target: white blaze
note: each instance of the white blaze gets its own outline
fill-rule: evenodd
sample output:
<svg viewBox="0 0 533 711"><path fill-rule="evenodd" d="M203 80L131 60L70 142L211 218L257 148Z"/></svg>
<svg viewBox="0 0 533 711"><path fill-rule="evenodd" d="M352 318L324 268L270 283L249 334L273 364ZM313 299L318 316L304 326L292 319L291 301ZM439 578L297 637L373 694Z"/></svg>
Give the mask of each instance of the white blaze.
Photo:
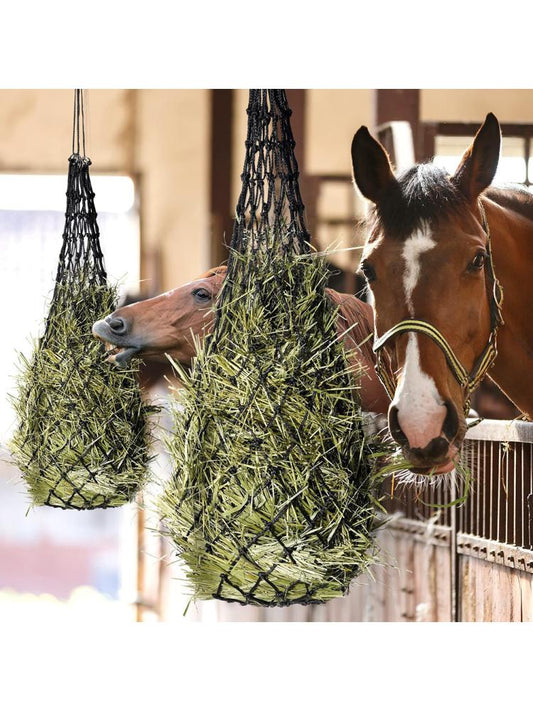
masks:
<svg viewBox="0 0 533 711"><path fill-rule="evenodd" d="M436 242L424 230L420 229L405 241L402 255L405 262L405 269L403 277L403 281L406 299L410 315L414 317L414 310L412 298L414 290L418 282L420 274L420 258L422 254L432 249L436 246Z"/></svg>
<svg viewBox="0 0 533 711"><path fill-rule="evenodd" d="M398 408L398 422L411 447L424 447L435 437L440 436L446 413L446 409L440 396L433 378L421 370L418 334L409 333L404 366L392 404ZM413 293L419 279L421 270L420 259L421 255L434 248L437 244L425 230L420 229L405 241L402 254L405 264L403 279L406 301L410 316L414 318Z"/></svg>
<svg viewBox="0 0 533 711"><path fill-rule="evenodd" d="M433 378L422 371L420 363L420 355L416 333L409 333L404 366L392 404L398 408L398 422L411 447L423 448L434 438L440 436L442 427L446 414L446 408L440 396Z"/></svg>

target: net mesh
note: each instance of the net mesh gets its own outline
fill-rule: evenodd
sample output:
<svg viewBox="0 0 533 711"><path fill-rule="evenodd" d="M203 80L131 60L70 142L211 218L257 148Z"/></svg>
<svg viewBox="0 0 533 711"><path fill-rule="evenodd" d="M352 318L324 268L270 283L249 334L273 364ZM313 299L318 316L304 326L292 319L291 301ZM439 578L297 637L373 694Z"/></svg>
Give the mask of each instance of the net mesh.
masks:
<svg viewBox="0 0 533 711"><path fill-rule="evenodd" d="M103 508L121 505L131 500L145 479L150 440L147 416L151 409L142 400L135 369L119 371L106 362L104 345L92 337L92 324L116 309L117 290L107 282L89 170L90 159L76 151L69 158L65 223L54 290L42 336L29 360L21 356L19 391L14 403L19 422L11 447L15 460L22 472L34 504L77 509ZM74 133L80 151L80 134L84 142L82 93L76 89Z"/></svg>
<svg viewBox="0 0 533 711"><path fill-rule="evenodd" d="M242 186L233 231L227 275L218 301L214 331L207 336L189 375L179 370L185 387L179 391L175 419L175 434L168 443L176 468L160 502L165 525L186 565L186 574L195 597L269 606L319 603L345 594L352 579L374 561L373 536L376 506L376 478L356 396L358 371L349 367L337 333L337 313L325 295L327 268L324 260L311 253L300 192L288 103L283 90L250 90Z"/></svg>

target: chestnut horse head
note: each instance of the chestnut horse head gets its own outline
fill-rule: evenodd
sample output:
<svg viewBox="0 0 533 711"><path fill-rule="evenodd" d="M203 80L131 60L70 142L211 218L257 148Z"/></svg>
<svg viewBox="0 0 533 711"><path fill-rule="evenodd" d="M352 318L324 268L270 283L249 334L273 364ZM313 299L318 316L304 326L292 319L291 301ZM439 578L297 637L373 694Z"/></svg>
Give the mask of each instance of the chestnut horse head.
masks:
<svg viewBox="0 0 533 711"><path fill-rule="evenodd" d="M126 365L132 357L138 356L148 363L167 363L166 354L188 367L196 351L197 338L209 332L214 322L214 305L226 274L226 266L221 266L210 270L200 278L159 296L122 307L93 325L93 335L105 342L109 353L108 359L120 365ZM360 387L361 404L364 410L380 413L387 412L389 399L374 371L374 355L372 351L371 338L373 331L373 314L371 306L353 296L326 289L326 294L338 311L337 330L357 371L363 366Z"/></svg>
<svg viewBox="0 0 533 711"><path fill-rule="evenodd" d="M196 280L152 298L137 302L120 308L105 318L93 324L93 334L105 342L109 352L109 359L120 365L126 364L133 356L142 354L143 358L154 361L167 362L166 353L177 362L189 365L196 351L194 337L201 335L212 326L214 314L212 307L222 285L226 272L226 266L221 266L210 270Z"/></svg>
<svg viewBox="0 0 533 711"><path fill-rule="evenodd" d="M500 291L493 272L489 234L480 195L492 182L499 161L501 134L497 119L490 113L452 176L432 163L416 165L397 177L393 174L389 158L383 148L363 126L355 134L352 145L353 176L360 192L374 204L360 267L373 294L375 323L374 351L393 364L393 374L387 378L385 368L381 374L392 398L389 410L389 431L400 446L413 471L421 473L444 473L452 470L466 431L465 413L468 409L469 395L495 357L495 333L500 321Z"/></svg>

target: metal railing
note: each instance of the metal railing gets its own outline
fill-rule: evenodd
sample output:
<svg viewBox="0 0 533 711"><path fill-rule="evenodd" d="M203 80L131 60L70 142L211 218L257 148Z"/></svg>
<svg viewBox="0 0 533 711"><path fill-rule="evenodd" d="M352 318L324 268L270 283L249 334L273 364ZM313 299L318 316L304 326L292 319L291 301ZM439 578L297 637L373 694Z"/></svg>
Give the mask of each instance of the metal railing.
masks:
<svg viewBox="0 0 533 711"><path fill-rule="evenodd" d="M480 537L501 543L533 550L533 423L518 421L485 420L469 429L462 449L461 460L470 472L470 484L464 502L454 508L449 504L465 495L465 481L436 480L421 490L404 486L393 486L392 481L387 482L385 492L387 509L391 512L400 513L406 518L418 521L433 519L440 525L454 528L454 533Z"/></svg>
<svg viewBox="0 0 533 711"><path fill-rule="evenodd" d="M467 440L463 449L462 459L473 473L472 489L464 505L458 508L457 528L459 532L529 549L533 549L533 423L514 420L510 421L486 420L469 430Z"/></svg>

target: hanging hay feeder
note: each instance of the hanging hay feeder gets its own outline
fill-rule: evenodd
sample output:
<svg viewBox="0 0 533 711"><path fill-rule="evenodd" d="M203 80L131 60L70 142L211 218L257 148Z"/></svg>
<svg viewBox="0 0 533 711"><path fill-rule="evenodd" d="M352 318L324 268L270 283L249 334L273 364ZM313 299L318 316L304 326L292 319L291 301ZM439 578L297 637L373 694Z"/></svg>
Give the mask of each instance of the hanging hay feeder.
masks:
<svg viewBox="0 0 533 711"><path fill-rule="evenodd" d="M203 340L189 376L176 365L184 386L177 391L174 417L175 431L168 445L176 468L159 502L162 519L183 561L193 597L271 606L322 602L344 595L351 581L377 559L374 543L379 477L369 441L364 432L356 392L359 373L350 369L336 330L336 311L324 294L327 272L324 260L310 253L298 186L288 108L283 90L250 91L247 152L227 274L219 300L214 331ZM288 205L289 221L283 215Z"/></svg>
<svg viewBox="0 0 533 711"><path fill-rule="evenodd" d="M108 367L104 345L92 337L92 324L116 308L117 298L116 288L108 284L103 262L89 171L90 160L79 152L79 122L83 107L81 92L76 90L74 134L78 136L78 149L69 159L66 220L55 286L43 334L29 360L21 356L18 395L13 399L19 425L10 445L13 457L26 482L33 504L75 509L89 509L119 506L132 500L145 480L149 455L150 437L147 424L148 407L142 401L135 369L119 370Z"/></svg>

